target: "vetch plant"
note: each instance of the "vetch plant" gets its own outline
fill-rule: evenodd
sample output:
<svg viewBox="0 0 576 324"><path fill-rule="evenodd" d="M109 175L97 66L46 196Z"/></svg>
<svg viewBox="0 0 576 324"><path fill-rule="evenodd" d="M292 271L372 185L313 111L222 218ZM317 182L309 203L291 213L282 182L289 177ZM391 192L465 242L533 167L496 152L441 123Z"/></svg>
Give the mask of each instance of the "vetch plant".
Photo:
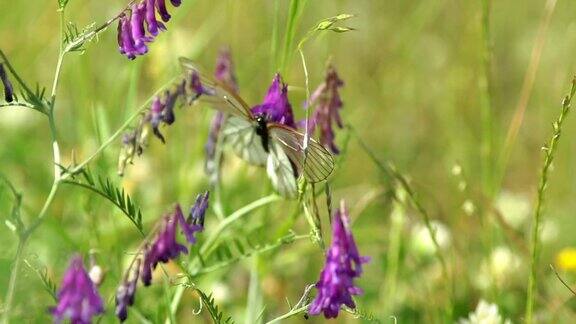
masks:
<svg viewBox="0 0 576 324"><path fill-rule="evenodd" d="M49 193L38 211L25 207L37 217L22 217L22 195L6 180L18 202L6 224L19 240L3 307L3 323L14 319L14 298L22 263L35 272L46 289L56 300L56 306L51 311L55 322L90 323L113 314L121 323L134 313L142 319L154 317L139 307L138 302L144 294L140 284L152 292L160 285L166 291L168 303L160 308L156 318L165 316L174 322L185 288L193 288L215 322L228 321L210 294L204 293L197 281L199 276L232 266L244 259L271 252L302 239L321 241L321 217L315 185L325 182L334 170L334 160L331 152L337 152L331 125L334 121L341 127L339 88L343 82L331 67L325 87L329 90L318 92L331 98L327 107L323 99L313 98L320 106L309 127L298 130L288 95L288 86L277 71L260 105L248 106L241 97L229 50L222 50L218 59L214 81L204 75L188 61L182 59L184 71L159 88L92 152L81 160L64 158L60 150L60 136L67 133L58 131L55 109L66 109L64 100L57 100L62 69L69 52L87 52L87 46L116 21L119 52L131 60L148 52L150 45L171 19L166 0L131 1L115 16L100 25L91 24L80 30L65 17L68 1L60 0L58 4L61 23L59 53L50 92L39 86L34 89L21 77L4 52L0 51L0 77L5 95L0 107L16 106L33 109L46 116L51 136L53 177ZM118 174L125 175L128 166L149 146L150 134L164 143L169 142L161 128L177 124L177 109L181 107L190 110L199 105L207 105L217 110L206 145L207 171L220 168L220 154L228 145L241 159L264 168L278 194L266 195L226 215L223 206L218 212L219 219L211 219L206 235L197 235L205 230L205 215L209 212L209 191L199 194L190 210L185 212L178 204L151 227L132 191L122 187L117 180L89 168L93 161L121 138L121 151L118 163ZM27 260L27 246L34 234L46 221L62 184L84 190L106 200L131 221L141 242L122 275L116 275L122 270L113 262L97 264L91 260L91 270L87 271L80 256L74 254L57 293L49 273L37 268ZM309 287L295 308L271 322L299 313L306 314L309 305L311 314L325 313L326 317L336 317L343 304L350 313L357 306L352 297L361 291L352 281L361 275L361 265L368 260L360 256L350 228L348 211L342 206L333 219L333 238L325 268L317 285L319 293L311 307L308 302ZM279 230L277 235L258 242L244 231L254 232L253 224L244 220L256 210L281 201L295 207L295 212ZM304 213L310 225L310 234L296 234L295 220ZM120 279L114 293L103 284L108 271ZM310 137L316 127L321 127L322 140L318 141ZM218 207L226 204L217 193L213 199ZM114 299L114 310L107 308L106 295ZM171 276L165 268L174 266L178 268L177 274ZM128 238L121 237L117 244L128 247ZM332 26L321 26L322 30L345 31ZM217 192L223 191L218 182L210 181ZM172 7L181 6L181 0L171 0ZM172 145L162 149L170 149L181 143L170 140ZM331 199L330 189L326 182L327 197ZM98 244L98 238L85 244ZM284 50L292 50L290 43Z"/></svg>

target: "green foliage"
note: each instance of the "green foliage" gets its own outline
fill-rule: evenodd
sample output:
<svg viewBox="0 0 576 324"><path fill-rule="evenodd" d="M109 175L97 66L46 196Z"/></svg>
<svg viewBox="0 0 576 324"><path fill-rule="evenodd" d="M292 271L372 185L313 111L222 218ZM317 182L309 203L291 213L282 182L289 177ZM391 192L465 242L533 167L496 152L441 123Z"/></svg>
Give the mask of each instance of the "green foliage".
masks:
<svg viewBox="0 0 576 324"><path fill-rule="evenodd" d="M207 309L212 319L214 324L233 324L234 322L230 316L226 316L219 308L219 307L215 302L212 294L207 295L201 290L195 287L194 289L200 298L204 307Z"/></svg>
<svg viewBox="0 0 576 324"><path fill-rule="evenodd" d="M94 176L86 167L80 171L78 175L71 180L63 180L63 183L78 186L92 191L110 201L124 213L136 227L141 234L144 234L142 222L142 214L140 208L134 204L133 200L129 195L125 193L124 189L117 186L108 178L99 176ZM78 177L79 174L81 178Z"/></svg>
<svg viewBox="0 0 576 324"><path fill-rule="evenodd" d="M311 39L314 35L320 32L328 30L333 32L342 33L355 30L354 28L347 26L334 26L339 23L355 17L354 15L350 14L339 14L339 15L323 19L319 22L304 36L298 44L297 48L300 49L303 47L304 43Z"/></svg>
<svg viewBox="0 0 576 324"><path fill-rule="evenodd" d="M58 0L58 2L59 10L63 10L68 4L70 0Z"/></svg>
<svg viewBox="0 0 576 324"><path fill-rule="evenodd" d="M31 260L24 260L24 264L28 267L28 269L32 271L37 275L41 282L43 287L47 293L51 295L51 296L55 301L57 298L56 292L57 290L57 284L51 279L45 266L32 264Z"/></svg>
<svg viewBox="0 0 576 324"><path fill-rule="evenodd" d="M65 46L69 46L67 50L70 52L82 52L85 50L84 45L86 37L93 32L94 27L95 23L90 24L86 26L80 31L74 22L68 22L65 29L64 33L64 37L63 41Z"/></svg>
<svg viewBox="0 0 576 324"><path fill-rule="evenodd" d="M261 254L266 252L275 250L285 245L293 243L296 239L303 238L302 236L298 237L292 231L288 234L279 238L273 242L254 242L250 239L251 235L247 235L242 237L237 237L223 241L210 253L211 257L207 259L203 260L203 267L192 275L196 275L208 273L221 269L248 257ZM307 238L309 236L303 236Z"/></svg>

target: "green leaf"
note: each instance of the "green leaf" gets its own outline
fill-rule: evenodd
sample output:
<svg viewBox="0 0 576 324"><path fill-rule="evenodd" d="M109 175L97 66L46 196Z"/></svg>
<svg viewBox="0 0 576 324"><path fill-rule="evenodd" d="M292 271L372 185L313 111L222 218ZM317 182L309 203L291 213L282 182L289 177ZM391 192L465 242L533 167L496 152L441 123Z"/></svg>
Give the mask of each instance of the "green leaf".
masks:
<svg viewBox="0 0 576 324"><path fill-rule="evenodd" d="M114 185L109 178L97 177L97 181L94 181L94 177L89 170L86 168L79 172L81 173L83 179L64 180L63 183L78 186L89 190L96 193L110 201L120 209L130 220L137 228L140 233L144 235L142 221L142 216L140 208L136 206L130 196L126 194L123 188Z"/></svg>
<svg viewBox="0 0 576 324"><path fill-rule="evenodd" d="M227 317L220 311L219 307L215 303L214 299L211 294L207 295L202 291L194 286L195 290L198 294L204 306L208 311L212 319L214 324L230 324L234 323L231 317L227 316Z"/></svg>
<svg viewBox="0 0 576 324"><path fill-rule="evenodd" d="M43 287L52 297L56 302L57 298L56 292L57 286L51 279L48 274L47 268L45 266L37 265L32 265L29 260L24 260L24 264L32 271L36 274L42 283Z"/></svg>

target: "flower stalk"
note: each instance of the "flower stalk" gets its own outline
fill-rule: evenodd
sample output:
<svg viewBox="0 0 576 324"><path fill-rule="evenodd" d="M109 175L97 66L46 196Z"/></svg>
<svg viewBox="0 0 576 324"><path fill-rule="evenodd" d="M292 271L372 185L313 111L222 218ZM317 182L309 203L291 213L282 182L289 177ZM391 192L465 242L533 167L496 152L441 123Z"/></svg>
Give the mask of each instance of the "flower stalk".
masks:
<svg viewBox="0 0 576 324"><path fill-rule="evenodd" d="M563 123L570 109L572 99L576 91L576 78L574 76L569 94L563 99L561 112L558 118L553 124L553 134L548 144L543 147L544 155L544 163L542 168L539 182L536 206L533 215L532 222L530 246L530 271L526 299L526 304L525 317L526 323L533 323L533 314L534 302L537 284L538 258L540 250L540 243L539 234L546 189L548 182L548 176L550 168L553 162L561 134Z"/></svg>

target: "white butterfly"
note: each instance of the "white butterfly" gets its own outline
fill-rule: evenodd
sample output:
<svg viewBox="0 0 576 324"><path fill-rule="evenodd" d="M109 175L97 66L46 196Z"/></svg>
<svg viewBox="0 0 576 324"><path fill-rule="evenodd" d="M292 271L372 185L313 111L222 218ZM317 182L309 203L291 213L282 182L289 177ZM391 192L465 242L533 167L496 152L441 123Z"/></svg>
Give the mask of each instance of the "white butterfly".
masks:
<svg viewBox="0 0 576 324"><path fill-rule="evenodd" d="M285 197L295 197L297 193L297 178L302 175L309 183L316 183L325 180L332 172L334 168L334 161L331 153L324 148L320 143L309 137L307 149L304 151L304 134L286 125L267 121L266 115L254 115L244 100L232 91L226 85L202 75L190 60L183 58L179 58L185 71L199 78L203 92L199 93L192 86L193 96L228 115L221 133L225 142L229 143L237 156L251 164L261 166L266 166L267 173L278 193Z"/></svg>

